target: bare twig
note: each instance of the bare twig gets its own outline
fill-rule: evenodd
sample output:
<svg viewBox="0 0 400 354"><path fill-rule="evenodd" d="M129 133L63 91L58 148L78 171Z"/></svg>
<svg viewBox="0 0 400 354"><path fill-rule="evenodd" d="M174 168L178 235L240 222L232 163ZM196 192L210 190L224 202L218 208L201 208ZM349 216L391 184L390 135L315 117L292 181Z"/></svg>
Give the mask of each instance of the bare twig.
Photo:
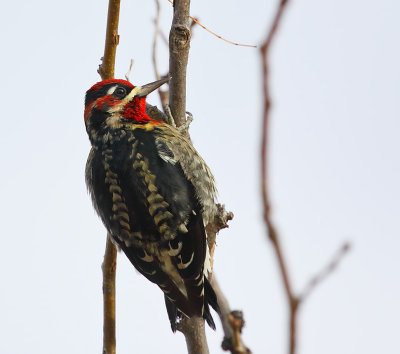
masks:
<svg viewBox="0 0 400 354"><path fill-rule="evenodd" d="M346 241L339 249L325 268L324 268L312 278L306 286L302 293L298 296L299 302L303 302L321 282L325 280L331 273L335 271L338 266L343 258L351 249L351 245Z"/></svg>
<svg viewBox="0 0 400 354"><path fill-rule="evenodd" d="M116 48L119 42L118 27L119 20L120 0L109 0L108 13L107 25L106 34L104 55L102 59L102 63L99 67L98 72L103 80L106 79L114 78Z"/></svg>
<svg viewBox="0 0 400 354"><path fill-rule="evenodd" d="M192 22L191 26L192 28L194 22L207 31L211 34L220 39L230 44L237 46L250 47L255 48L258 46L245 44L238 43L228 40L212 31L200 23L197 18L193 17L189 15L193 22ZM173 4L173 1L171 0L167 0L172 4Z"/></svg>
<svg viewBox="0 0 400 354"><path fill-rule="evenodd" d="M214 273L211 275L211 283L217 297L219 306L221 311L219 315L224 332L224 338L222 344L222 348L227 351L229 351L233 354L251 354L250 349L246 346L241 338L241 332L244 325L243 311L231 310L227 299L221 289ZM213 266L214 253L216 241L216 235L220 230L228 227L228 222L233 219L234 216L232 212L226 212L225 205L217 204L217 212L214 218L206 227L207 235L207 239L210 251L211 261L211 266Z"/></svg>
<svg viewBox="0 0 400 354"><path fill-rule="evenodd" d="M171 76L169 98L169 105L177 127L185 123L186 119L186 74L191 35L189 25L189 16L190 0L176 0L174 3L174 15L169 37L169 50L170 54L169 67L169 72Z"/></svg>
<svg viewBox="0 0 400 354"><path fill-rule="evenodd" d="M155 74L156 80L160 80L161 78L160 74L159 73L157 59L157 41L160 34L160 17L161 9L160 5L159 0L155 0L156 6L155 30L154 35L153 41L152 56L153 66ZM164 109L168 103L169 97L169 92L168 90L164 90L160 87L157 91L158 91L159 97L162 105Z"/></svg>
<svg viewBox="0 0 400 354"><path fill-rule="evenodd" d="M104 313L103 326L103 354L115 354L116 350L115 321L115 284L116 262L117 252L108 235L107 238L103 266L102 264L103 278L103 309ZM119 41L118 28L119 18L120 0L109 0L107 25L106 34L104 55L102 59L102 63L99 67L98 72L103 80L112 78L114 77L116 48Z"/></svg>
<svg viewBox="0 0 400 354"><path fill-rule="evenodd" d="M286 297L290 308L290 346L289 353L294 354L296 342L296 315L298 307L298 300L294 294L292 288L289 278L287 265L283 256L278 236L272 221L270 213L270 204L268 192L268 180L267 169L268 163L267 159L268 155L268 143L267 139L268 135L269 119L269 114L271 105L271 101L269 87L269 80L268 53L272 41L279 25L284 9L288 2L287 0L281 0L271 26L268 32L266 39L261 48L262 61L263 67L263 72L264 110L262 124L261 160L261 176L262 194L264 209L264 220L266 224L269 238L274 248L277 258L284 285Z"/></svg>
<svg viewBox="0 0 400 354"><path fill-rule="evenodd" d="M108 234L107 241L103 264L102 263L103 281L103 304L104 308L103 327L103 354L115 354L116 350L115 323L115 287L116 265L117 250L110 240L110 236Z"/></svg>
<svg viewBox="0 0 400 354"><path fill-rule="evenodd" d="M127 73L125 75L126 80L129 81L130 81L130 77L134 64L134 59L131 59L130 64L130 66Z"/></svg>
<svg viewBox="0 0 400 354"><path fill-rule="evenodd" d="M329 263L328 267L324 269L311 280L301 295L297 295L293 292L293 288L289 277L287 264L280 244L280 240L272 220L270 210L271 210L268 192L268 176L267 172L268 162L268 138L269 116L271 105L271 100L269 86L269 74L268 55L272 42L277 30L284 11L289 0L281 0L271 26L268 32L265 40L261 48L263 76L264 112L263 111L262 130L261 157L261 179L262 195L264 210L264 220L266 224L268 235L276 254L289 308L289 353L294 354L296 350L297 315L299 306L315 288L318 285L335 269L349 248L348 244L344 245L336 257Z"/></svg>
<svg viewBox="0 0 400 354"><path fill-rule="evenodd" d="M157 41L160 31L160 16L161 10L159 0L155 0L156 6L155 30L154 33L153 41L152 56L153 66L156 78L156 80L160 80L160 78L157 61Z"/></svg>
<svg viewBox="0 0 400 354"><path fill-rule="evenodd" d="M224 338L221 346L225 351L229 351L233 354L251 354L250 349L246 347L241 337L241 332L244 325L243 315L242 311L231 310L227 299L221 290L216 277L215 273L213 273L211 281L212 286L217 296L219 306L221 311L220 316L221 321L224 332Z"/></svg>
<svg viewBox="0 0 400 354"><path fill-rule="evenodd" d="M240 43L234 42L227 39L217 34L209 29L203 25L195 18L190 16L194 23L196 23L201 27L216 37L228 43L236 46L240 46L247 47L255 48L257 47L256 45L252 45Z"/></svg>

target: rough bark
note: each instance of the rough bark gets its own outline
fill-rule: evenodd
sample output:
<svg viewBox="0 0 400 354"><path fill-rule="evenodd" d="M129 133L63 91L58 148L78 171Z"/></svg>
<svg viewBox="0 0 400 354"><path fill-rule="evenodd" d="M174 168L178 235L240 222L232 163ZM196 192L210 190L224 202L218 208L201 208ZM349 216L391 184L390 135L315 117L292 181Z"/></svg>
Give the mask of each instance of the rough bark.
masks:
<svg viewBox="0 0 400 354"><path fill-rule="evenodd" d="M189 23L189 18L190 0L174 0L174 14L169 37L169 53L170 51L169 67L171 78L169 92L169 103L172 115L177 126L180 126L186 122L186 75L191 35Z"/></svg>

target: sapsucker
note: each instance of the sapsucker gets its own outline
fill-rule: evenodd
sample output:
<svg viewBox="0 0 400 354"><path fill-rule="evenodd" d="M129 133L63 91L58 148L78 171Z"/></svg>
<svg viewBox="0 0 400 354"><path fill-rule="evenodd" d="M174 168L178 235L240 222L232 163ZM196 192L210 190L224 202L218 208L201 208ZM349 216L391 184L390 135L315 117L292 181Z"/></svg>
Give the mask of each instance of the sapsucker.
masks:
<svg viewBox="0 0 400 354"><path fill-rule="evenodd" d="M209 309L209 304L219 313L216 296L208 280L209 268L209 256L206 238L205 226L214 217L216 189L212 173L190 142L176 128L163 122L152 119L145 113L145 100L147 95L169 80L165 79L142 86L133 86L129 81L112 79L98 82L87 91L85 101L85 125L92 146L86 166L86 182L95 208L115 244L124 252L136 269L148 279L159 286L164 293L167 310L172 330L176 330L177 323L182 316L203 316L211 327L216 328Z"/></svg>

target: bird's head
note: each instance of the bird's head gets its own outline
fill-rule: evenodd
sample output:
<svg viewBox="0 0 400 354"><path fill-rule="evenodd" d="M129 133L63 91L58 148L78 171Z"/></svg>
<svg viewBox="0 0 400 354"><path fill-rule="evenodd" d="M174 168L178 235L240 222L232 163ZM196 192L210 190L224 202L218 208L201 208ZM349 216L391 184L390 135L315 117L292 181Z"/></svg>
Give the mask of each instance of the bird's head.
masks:
<svg viewBox="0 0 400 354"><path fill-rule="evenodd" d="M84 118L87 131L92 142L96 140L100 139L112 129L118 129L122 127L133 123L138 124L145 124L152 120L145 111L146 96L153 91L162 85L168 82L170 77L141 86L134 86L129 81L114 79L104 80L95 84L86 92Z"/></svg>

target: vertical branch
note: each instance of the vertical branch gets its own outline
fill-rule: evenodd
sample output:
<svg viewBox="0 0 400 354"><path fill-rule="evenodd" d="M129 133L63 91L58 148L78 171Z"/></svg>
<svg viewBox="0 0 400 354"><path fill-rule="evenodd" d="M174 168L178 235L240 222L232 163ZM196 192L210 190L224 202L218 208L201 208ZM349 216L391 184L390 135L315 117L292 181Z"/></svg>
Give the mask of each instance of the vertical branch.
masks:
<svg viewBox="0 0 400 354"><path fill-rule="evenodd" d="M298 301L294 294L289 277L287 265L284 258L277 233L271 218L270 211L270 203L268 191L268 176L267 172L268 162L268 141L269 115L271 104L269 85L269 77L268 54L269 49L281 19L287 0L281 0L266 38L261 48L263 75L264 113L263 111L262 130L261 155L261 182L264 211L264 220L266 224L268 235L275 251L284 285L286 297L290 310L289 328L290 338L289 353L294 354L296 346L296 317L298 306Z"/></svg>
<svg viewBox="0 0 400 354"><path fill-rule="evenodd" d="M115 320L115 286L116 264L117 251L110 239L110 234L107 237L104 259L102 266L103 278L103 354L116 354ZM118 30L120 3L120 0L109 0L108 14L106 34L104 54L102 59L102 63L99 67L98 72L103 80L113 78L114 76L116 50L119 40Z"/></svg>
<svg viewBox="0 0 400 354"><path fill-rule="evenodd" d="M157 61L157 42L160 31L160 16L161 10L159 0L155 0L156 6L156 17L154 23L155 21L155 28L153 40L152 55L153 66L156 79L156 80L160 80L161 79L158 68Z"/></svg>
<svg viewBox="0 0 400 354"><path fill-rule="evenodd" d="M198 317L194 317L190 318L184 317L179 325L179 329L184 335L186 340L187 348L189 354L209 354L208 346L205 334L205 324L203 318Z"/></svg>
<svg viewBox="0 0 400 354"><path fill-rule="evenodd" d="M160 0L155 0L156 6L156 17L154 23L155 21L155 30L153 39L152 56L153 66L156 79L160 81L161 77L159 73L157 59L157 46L158 38L161 32L160 29L160 19L161 7L159 1ZM163 90L161 87L157 89L159 95L162 106L165 110L167 103L168 105L169 97L169 91L167 90Z"/></svg>
<svg viewBox="0 0 400 354"><path fill-rule="evenodd" d="M170 52L169 67L169 72L172 78L171 79L169 88L169 103L172 115L177 126L184 124L186 120L186 73L191 36L189 24L189 16L190 0L174 0L174 14L169 37L169 48Z"/></svg>
<svg viewBox="0 0 400 354"><path fill-rule="evenodd" d="M172 115L174 118L176 126L180 126L186 122L186 72L190 43L189 11L190 7L190 0L174 0L174 12L172 24L169 37L169 67L171 78L169 89L169 103ZM186 341L189 354L209 354L208 346L205 334L204 319L197 317L188 318L184 317L179 326L179 330L184 334Z"/></svg>
<svg viewBox="0 0 400 354"><path fill-rule="evenodd" d="M105 44L104 55L102 59L102 63L99 68L98 72L103 80L108 79L114 78L116 48L119 42L118 28L119 20L120 0L109 0L108 14L107 23Z"/></svg>
<svg viewBox="0 0 400 354"><path fill-rule="evenodd" d="M115 288L116 266L116 262L117 252L116 248L112 243L110 239L110 235L107 236L106 247L103 264L102 263L103 279L103 312L104 310L103 319L103 354L116 354L115 322Z"/></svg>
<svg viewBox="0 0 400 354"><path fill-rule="evenodd" d="M284 287L289 310L289 354L294 354L296 351L297 317L299 307L320 282L326 278L338 265L342 258L350 249L350 245L346 243L340 248L338 253L330 262L327 267L314 276L304 290L300 295L295 295L289 276L287 263L284 257L280 242L280 238L276 230L271 217L270 208L270 200L268 192L268 151L269 117L271 105L271 99L269 85L269 69L268 56L272 41L274 38L282 17L284 11L289 0L281 0L265 40L261 48L263 75L263 83L264 109L262 123L261 164L261 184L264 213L264 220L266 224L268 235L276 255Z"/></svg>

